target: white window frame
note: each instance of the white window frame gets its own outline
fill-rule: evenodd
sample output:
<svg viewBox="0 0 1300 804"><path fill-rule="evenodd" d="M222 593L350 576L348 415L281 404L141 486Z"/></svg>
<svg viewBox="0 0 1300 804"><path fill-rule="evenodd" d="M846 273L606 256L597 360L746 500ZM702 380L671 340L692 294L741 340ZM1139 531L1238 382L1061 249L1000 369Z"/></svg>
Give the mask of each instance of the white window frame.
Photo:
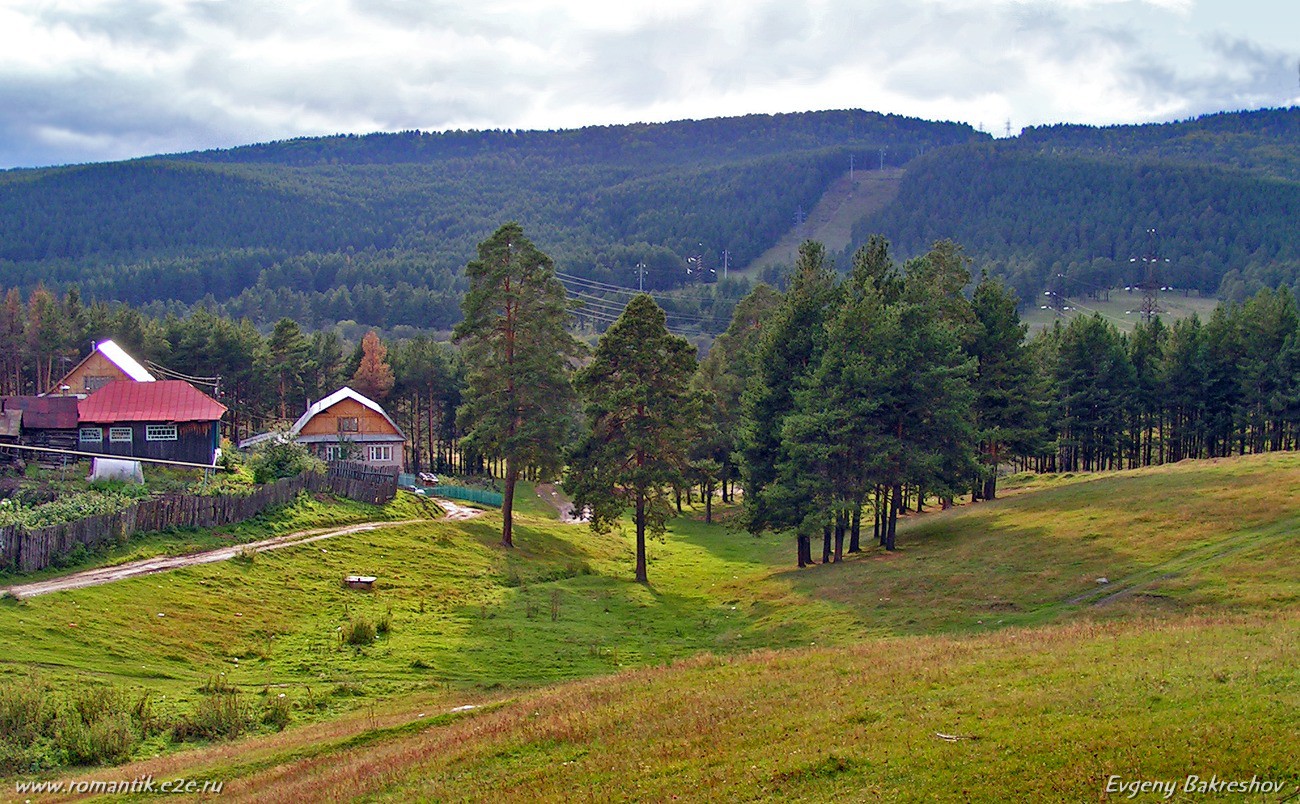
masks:
<svg viewBox="0 0 1300 804"><path fill-rule="evenodd" d="M368 445L368 462L374 463L377 462L384 462L391 463L393 458L392 445L388 444Z"/></svg>
<svg viewBox="0 0 1300 804"><path fill-rule="evenodd" d="M103 444L103 428L97 427L84 426L79 428L78 437L79 443L88 443Z"/></svg>
<svg viewBox="0 0 1300 804"><path fill-rule="evenodd" d="M108 439L110 443L133 443L133 428L129 427L118 427L109 427Z"/></svg>
<svg viewBox="0 0 1300 804"><path fill-rule="evenodd" d="M153 442L174 441L178 441L178 428L176 424L146 424L146 440Z"/></svg>
<svg viewBox="0 0 1300 804"><path fill-rule="evenodd" d="M325 444L325 460L330 461L334 461L341 460L344 449L343 445L339 444Z"/></svg>

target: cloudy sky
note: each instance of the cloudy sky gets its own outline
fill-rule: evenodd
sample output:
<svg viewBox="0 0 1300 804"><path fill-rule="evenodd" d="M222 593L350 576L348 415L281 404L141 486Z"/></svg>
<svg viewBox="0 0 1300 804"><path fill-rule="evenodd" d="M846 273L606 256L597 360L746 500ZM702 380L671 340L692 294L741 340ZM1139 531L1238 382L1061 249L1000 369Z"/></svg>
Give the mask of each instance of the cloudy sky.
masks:
<svg viewBox="0 0 1300 804"><path fill-rule="evenodd" d="M547 128L777 112L854 108L970 123L999 136L1027 125L1066 122L1097 124L1163 121L1216 111L1300 104L1300 2L1281 0L573 0L0 0L0 168L108 160L330 133L462 128Z"/></svg>

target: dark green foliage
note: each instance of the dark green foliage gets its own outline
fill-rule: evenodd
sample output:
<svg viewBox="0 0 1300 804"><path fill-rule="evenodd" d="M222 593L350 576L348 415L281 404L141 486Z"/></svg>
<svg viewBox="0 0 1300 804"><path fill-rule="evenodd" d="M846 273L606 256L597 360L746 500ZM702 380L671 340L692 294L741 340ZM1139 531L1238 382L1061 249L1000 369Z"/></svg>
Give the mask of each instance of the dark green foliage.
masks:
<svg viewBox="0 0 1300 804"><path fill-rule="evenodd" d="M634 296L616 323L601 337L591 363L578 373L574 385L584 400L588 431L571 454L564 486L577 510L588 510L594 530L608 529L632 505L636 534L636 580L647 582L645 543L646 531L660 535L670 514L668 488L681 484L689 468L689 449L698 415L698 397L688 388L697 364L693 347L685 340L667 332L664 314L649 295Z"/></svg>
<svg viewBox="0 0 1300 804"><path fill-rule="evenodd" d="M803 520L802 510L807 494L786 486L778 496L763 493L777 478L778 466L785 457L782 431L787 417L795 408L795 391L807 375L816 369L826 343L825 321L837 296L835 277L821 244L809 241L802 246L789 289L763 331L755 363L756 368L742 402L746 419L743 452L745 464L745 512L747 529L756 533L766 529L791 527Z"/></svg>
<svg viewBox="0 0 1300 804"><path fill-rule="evenodd" d="M1041 448L1045 437L1044 422L1045 402L1042 389L1038 387L1031 357L1024 344L1027 327L1020 323L1015 298L1000 281L984 275L972 296L971 307L975 317L975 325L968 352L976 361L973 383L975 424L983 470L977 494L989 500L996 496L997 469L1005 454L1020 455L1033 454Z"/></svg>
<svg viewBox="0 0 1300 804"><path fill-rule="evenodd" d="M1052 278L1061 273L1066 296L1084 297L1141 280L1130 259L1148 254L1148 228L1158 229L1162 284L1241 301L1262 287L1300 284L1300 233L1292 223L1300 216L1300 160L1293 145L1300 126L1300 108L1212 116L1168 125L1108 127L1058 126L1027 130L1021 138L991 143L971 144L929 153L910 163L896 202L855 227L855 242L864 242L870 233L884 232L903 254L921 253L936 239L947 237L961 242L980 263L1005 280L1022 300L1036 298Z"/></svg>
<svg viewBox="0 0 1300 804"><path fill-rule="evenodd" d="M796 207L811 208L829 184L846 170L850 154L876 153L883 146L899 164L923 149L986 137L968 127L850 110L540 132L411 132L298 140L223 151L91 166L10 172L0 175L0 286L31 289L39 278L55 288L78 284L87 299L220 305L226 314L268 324L283 314L312 329L347 319L386 329L400 324L445 330L455 323L465 282L458 273L480 242L504 220L522 221L571 274L625 283L631 267L642 261L652 266L651 287L665 288L685 282L685 260L706 242L711 265L727 248L735 265L750 261L782 236Z"/></svg>
<svg viewBox="0 0 1300 804"><path fill-rule="evenodd" d="M544 477L557 473L575 426L576 405L569 377L569 363L583 353L583 347L567 330L572 315L565 291L555 275L552 261L529 241L518 224L507 224L479 246L479 258L466 266L471 285L463 301L464 319L454 332L467 366L465 400L457 415L460 425L467 433L464 444L476 453L505 460L502 544L512 546L513 501L516 482L523 471L538 470Z"/></svg>
<svg viewBox="0 0 1300 804"><path fill-rule="evenodd" d="M296 442L273 438L256 448L248 463L253 472L255 482L262 484L286 477L293 477L308 471L320 472L324 470L319 460L310 454L306 447Z"/></svg>

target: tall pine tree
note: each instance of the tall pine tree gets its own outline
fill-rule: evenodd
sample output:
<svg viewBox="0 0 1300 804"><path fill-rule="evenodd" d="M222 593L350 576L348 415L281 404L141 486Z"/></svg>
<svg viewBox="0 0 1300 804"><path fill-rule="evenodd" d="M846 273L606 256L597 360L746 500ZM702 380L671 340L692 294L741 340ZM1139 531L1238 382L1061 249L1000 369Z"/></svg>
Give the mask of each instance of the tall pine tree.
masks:
<svg viewBox="0 0 1300 804"><path fill-rule="evenodd" d="M566 329L572 313L563 287L555 275L553 261L529 240L518 223L508 223L478 245L478 257L465 267L470 283L462 304L464 319L453 332L467 367L465 400L458 412L459 423L467 433L463 445L486 457L505 460L502 546L513 547L513 504L516 485L522 471L533 468L544 474L557 472L562 465L564 449L573 430L574 400L569 377L569 362L583 352L582 346Z"/></svg>
<svg viewBox="0 0 1300 804"><path fill-rule="evenodd" d="M576 376L575 385L584 398L589 431L572 454L565 486L577 510L588 510L594 530L605 530L632 506L636 533L636 581L647 582L646 533L663 533L670 513L669 488L681 482L688 469L692 428L697 418L699 395L691 392L690 383L696 368L695 350L686 339L668 333L665 315L649 295L634 296L618 319L600 339L592 362Z"/></svg>

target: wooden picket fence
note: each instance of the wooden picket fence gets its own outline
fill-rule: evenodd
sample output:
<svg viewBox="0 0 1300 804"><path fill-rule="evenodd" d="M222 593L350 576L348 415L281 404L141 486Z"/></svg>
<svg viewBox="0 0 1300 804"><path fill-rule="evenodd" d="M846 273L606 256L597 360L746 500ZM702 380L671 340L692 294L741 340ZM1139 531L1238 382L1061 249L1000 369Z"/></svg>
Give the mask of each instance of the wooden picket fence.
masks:
<svg viewBox="0 0 1300 804"><path fill-rule="evenodd" d="M274 506L289 503L302 492L329 493L373 504L384 504L396 494L396 472L363 473L343 467L337 472L332 464L326 474L305 474L268 484L247 495L198 496L183 494L168 494L146 500L114 513L36 529L13 526L0 528L0 566L10 566L22 572L33 572L50 566L58 557L74 550L78 544L91 548L110 543L123 543L134 534L184 527L215 528L247 520Z"/></svg>

